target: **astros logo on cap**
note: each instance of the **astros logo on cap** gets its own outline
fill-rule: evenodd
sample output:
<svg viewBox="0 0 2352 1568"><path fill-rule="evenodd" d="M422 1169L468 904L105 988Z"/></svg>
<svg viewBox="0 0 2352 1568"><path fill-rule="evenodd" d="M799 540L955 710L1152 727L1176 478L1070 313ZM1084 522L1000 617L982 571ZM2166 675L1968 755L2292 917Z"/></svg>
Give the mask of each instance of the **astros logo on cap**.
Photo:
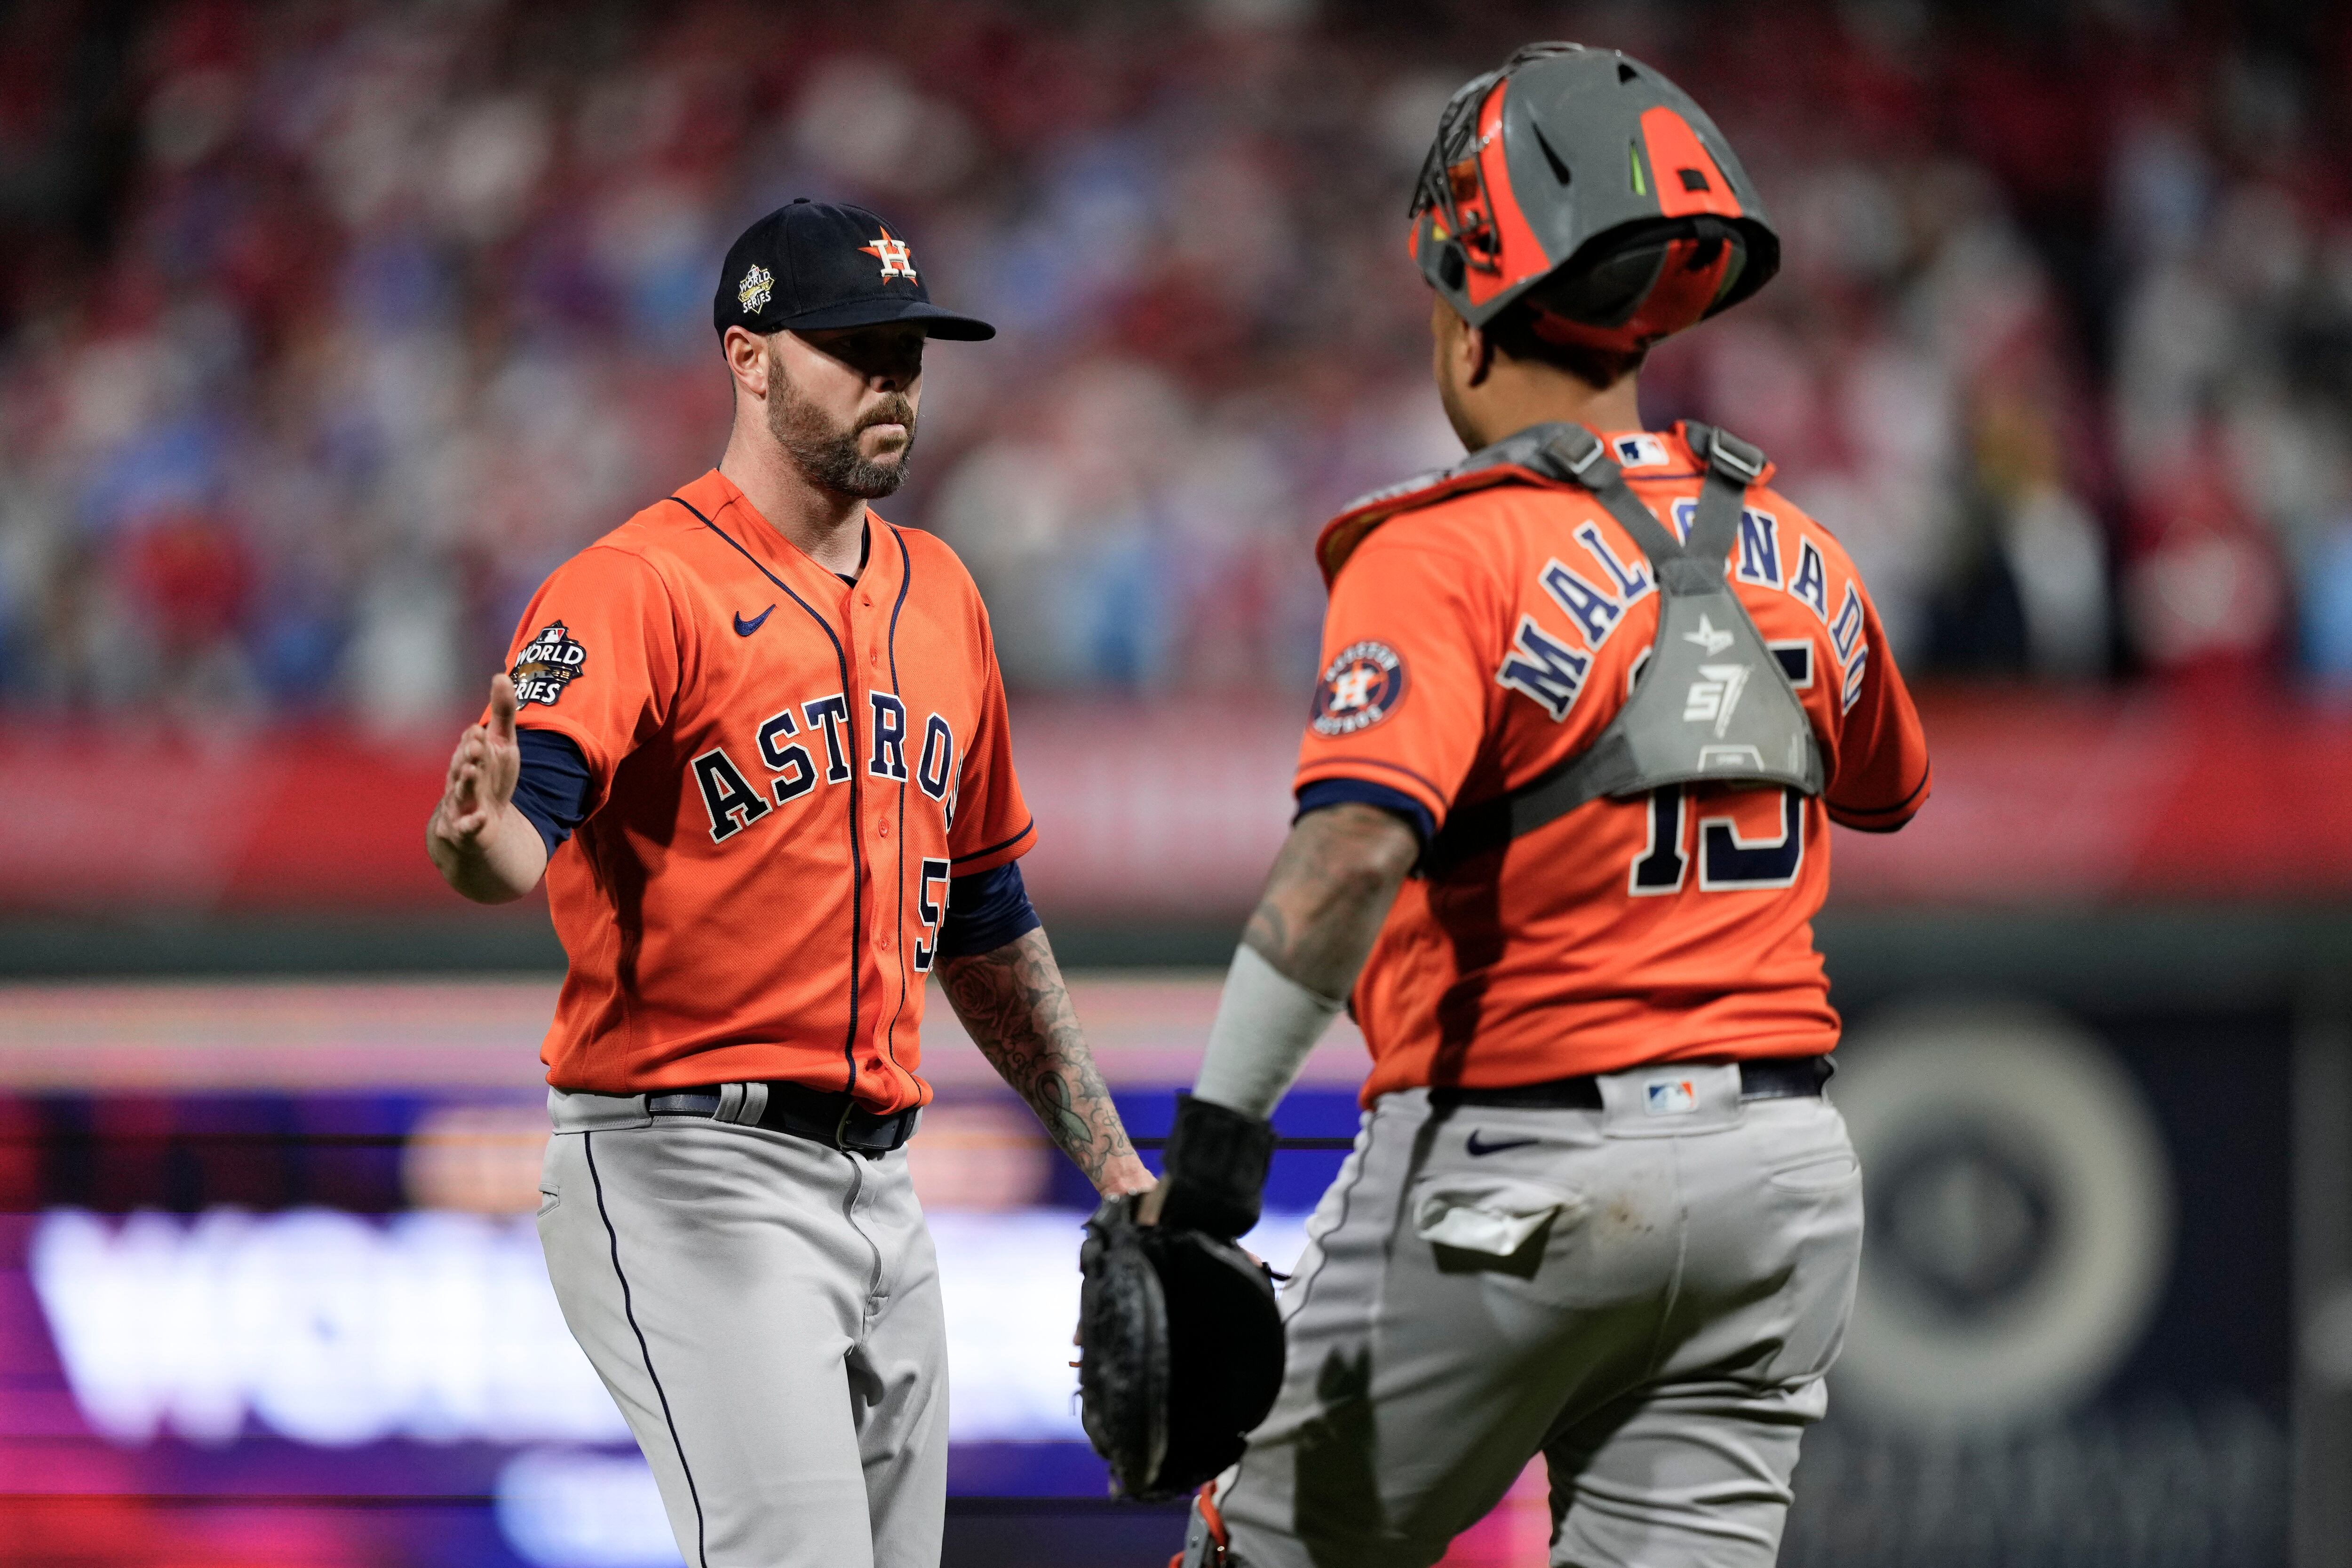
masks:
<svg viewBox="0 0 2352 1568"><path fill-rule="evenodd" d="M1378 724L1395 709L1406 691L1406 672L1401 656L1384 643L1363 640L1346 648L1326 667L1318 685L1311 725L1316 733L1329 737L1351 734Z"/></svg>
<svg viewBox="0 0 2352 1568"><path fill-rule="evenodd" d="M864 252L880 258L882 278L902 277L912 282L918 277L911 262L910 251L907 244L890 235L885 225L874 243L859 247Z"/></svg>

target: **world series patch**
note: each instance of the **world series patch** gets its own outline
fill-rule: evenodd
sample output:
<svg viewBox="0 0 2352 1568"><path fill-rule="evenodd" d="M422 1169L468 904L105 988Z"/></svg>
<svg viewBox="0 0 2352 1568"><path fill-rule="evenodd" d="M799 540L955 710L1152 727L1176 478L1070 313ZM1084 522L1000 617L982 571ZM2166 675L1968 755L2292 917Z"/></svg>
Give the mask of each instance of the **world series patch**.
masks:
<svg viewBox="0 0 2352 1568"><path fill-rule="evenodd" d="M772 298L774 281L773 275L762 266L754 264L746 273L739 285L738 296L740 306L747 314L756 315L762 311Z"/></svg>
<svg viewBox="0 0 2352 1568"><path fill-rule="evenodd" d="M1370 640L1359 642L1341 651L1320 675L1310 727L1326 737L1350 735L1378 724L1397 708L1407 690L1407 674L1402 656L1384 643Z"/></svg>
<svg viewBox="0 0 2352 1568"><path fill-rule="evenodd" d="M584 647L571 636L560 620L539 632L521 649L510 674L520 707L535 703L554 706L566 686L583 672L585 656Z"/></svg>

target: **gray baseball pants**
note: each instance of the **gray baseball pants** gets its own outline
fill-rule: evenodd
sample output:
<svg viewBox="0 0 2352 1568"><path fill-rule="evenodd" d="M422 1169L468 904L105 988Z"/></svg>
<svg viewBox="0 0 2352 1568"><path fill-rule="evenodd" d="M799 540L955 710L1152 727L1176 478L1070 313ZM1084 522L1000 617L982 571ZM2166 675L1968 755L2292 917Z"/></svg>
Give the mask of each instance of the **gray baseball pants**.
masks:
<svg viewBox="0 0 2352 1568"><path fill-rule="evenodd" d="M1309 1226L1310 1245L1284 1296L1289 1361L1278 1401L1213 1494L1236 1563L1250 1568L1425 1568L1497 1501L1538 1451L1551 1472L1555 1568L1768 1568L1776 1559L1802 1430L1825 1412L1824 1374L1837 1355L1854 1294L1862 1228L1860 1174L1840 1115L1818 1097L1741 1101L1736 1066L1679 1064L1604 1076L1602 1111L1440 1105L1421 1089L1381 1097ZM1196 1507L1183 1563L1209 1563L1208 1531Z"/></svg>
<svg viewBox="0 0 2352 1568"><path fill-rule="evenodd" d="M690 1116L652 1117L641 1098L554 1092L538 1222L551 1281L567 1323L620 1406L652 1469L686 1563L704 1568L936 1568L941 1549L948 1434L944 1324L934 1250L908 1175L904 1150L870 1159L784 1134Z"/></svg>

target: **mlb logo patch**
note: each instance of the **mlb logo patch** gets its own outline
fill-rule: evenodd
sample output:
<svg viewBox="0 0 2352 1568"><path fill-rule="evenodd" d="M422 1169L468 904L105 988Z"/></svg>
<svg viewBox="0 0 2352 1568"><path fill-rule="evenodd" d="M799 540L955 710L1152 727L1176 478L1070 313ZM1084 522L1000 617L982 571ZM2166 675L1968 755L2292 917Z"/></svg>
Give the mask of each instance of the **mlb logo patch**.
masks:
<svg viewBox="0 0 2352 1568"><path fill-rule="evenodd" d="M1621 467L1633 468L1664 465L1668 460L1668 452L1660 437L1646 433L1616 437L1612 443L1614 456Z"/></svg>
<svg viewBox="0 0 2352 1568"><path fill-rule="evenodd" d="M1645 1086L1645 1110L1650 1116L1663 1116L1690 1113L1697 1108L1697 1096L1694 1081L1689 1079L1654 1080Z"/></svg>

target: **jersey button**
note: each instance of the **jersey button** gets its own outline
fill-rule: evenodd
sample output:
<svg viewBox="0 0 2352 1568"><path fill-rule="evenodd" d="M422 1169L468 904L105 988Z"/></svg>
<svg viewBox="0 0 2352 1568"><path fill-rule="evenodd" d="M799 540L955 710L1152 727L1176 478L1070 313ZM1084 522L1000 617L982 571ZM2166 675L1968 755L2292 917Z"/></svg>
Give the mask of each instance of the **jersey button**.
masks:
<svg viewBox="0 0 2352 1568"><path fill-rule="evenodd" d="M880 837L887 839L889 835L889 827L887 821L878 823L878 832Z"/></svg>

